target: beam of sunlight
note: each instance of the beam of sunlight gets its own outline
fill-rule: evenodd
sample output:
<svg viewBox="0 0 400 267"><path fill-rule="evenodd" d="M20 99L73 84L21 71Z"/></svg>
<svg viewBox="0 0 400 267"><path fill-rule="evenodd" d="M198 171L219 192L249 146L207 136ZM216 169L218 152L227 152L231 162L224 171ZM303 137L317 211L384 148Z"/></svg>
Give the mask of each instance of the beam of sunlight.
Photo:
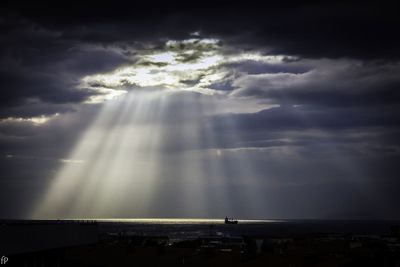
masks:
<svg viewBox="0 0 400 267"><path fill-rule="evenodd" d="M133 200L141 200L140 196L145 195L152 177L151 172L154 168L152 158L156 153L152 147L157 144L156 139L160 132L159 125L152 119L158 115L156 111L161 99L156 92L146 93L135 92L128 94L125 98L106 103L94 123L82 137L68 158L81 159L83 164L64 164L54 179L47 193L41 201L34 212L33 217L45 218L50 217L79 217L98 216L103 214L107 216L114 215L111 211L117 212L117 206L126 207L123 202L130 200L132 208L141 208L139 203ZM132 189L129 193L127 189Z"/></svg>
<svg viewBox="0 0 400 267"><path fill-rule="evenodd" d="M245 192L248 181L252 177L250 164L241 156L233 157L234 162L227 163L224 150L212 129L206 126L209 116L219 108L218 98L192 93L182 93L178 95L164 91L145 91L131 91L122 98L105 103L97 118L85 133L67 158L78 159L80 164L63 163L59 171L52 181L47 192L43 197L31 215L35 218L75 218L92 217L99 218L122 217L140 217L175 216L197 217L222 216L229 213L235 216L235 210L232 203L240 203L251 208L254 194ZM236 141L234 137L230 137L223 142L233 146ZM231 136L235 135L235 127L227 129ZM240 173L232 173L233 169ZM240 193L237 188L243 189Z"/></svg>

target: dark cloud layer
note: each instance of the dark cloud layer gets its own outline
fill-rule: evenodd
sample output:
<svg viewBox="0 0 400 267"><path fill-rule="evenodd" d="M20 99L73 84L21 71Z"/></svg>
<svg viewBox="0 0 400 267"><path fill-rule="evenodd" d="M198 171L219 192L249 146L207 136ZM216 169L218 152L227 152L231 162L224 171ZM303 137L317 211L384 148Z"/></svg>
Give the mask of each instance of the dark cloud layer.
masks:
<svg viewBox="0 0 400 267"><path fill-rule="evenodd" d="M393 5L385 3L349 1L310 1L302 4L291 1L282 1L263 5L258 2L204 1L191 4L179 1L158 4L156 9L152 3L131 3L119 1L109 4L86 1L77 5L65 4L41 5L33 4L21 5L15 4L9 8L46 27L63 31L65 37L73 39L106 43L148 39L149 31L153 37L178 38L186 37L188 32L200 30L205 34L218 36L246 47L265 46L275 53L292 54L309 57L353 57L366 59L383 58L389 60L398 57L399 37L395 34L399 24L399 19Z"/></svg>
<svg viewBox="0 0 400 267"><path fill-rule="evenodd" d="M65 111L67 104L80 103L97 93L84 88L79 90L76 89L80 76L110 70L128 60L115 53L98 50L88 50L82 42L68 40L62 37L60 33L54 30L49 30L32 21L28 21L21 17L14 17L9 20L3 19L0 23L6 31L0 38L0 76L2 91L0 113L1 117L14 116L21 117L42 115ZM39 107L48 106L47 110ZM58 111L55 105L59 106ZM22 107L20 110L16 107Z"/></svg>
<svg viewBox="0 0 400 267"><path fill-rule="evenodd" d="M349 2L338 3L332 2L320 3L312 1L301 5L289 1L278 4L272 4L261 6L255 2L244 3L233 3L225 1L206 2L193 6L180 2L165 3L154 9L152 4L129 4L123 1L114 2L110 13L110 4L89 2L77 4L50 4L16 3L4 5L1 24L3 34L0 43L2 54L0 66L2 86L16 88L14 92L2 98L2 106L25 104L26 99L34 98L53 103L82 102L95 92L84 90L74 90L77 76L109 70L125 62L127 58L121 58L121 54L113 54L109 52L83 50L83 46L89 44L108 46L117 44L121 48L143 42L156 43L170 38L177 39L187 38L190 32L200 31L201 35L221 38L225 42L246 49L253 49L275 54L293 55L314 58L352 58L370 60L397 61L398 55L399 38L395 33L400 21L390 5L366 3L361 4ZM257 73L257 66L246 66L249 72ZM377 99L372 94L371 99Z"/></svg>
<svg viewBox="0 0 400 267"><path fill-rule="evenodd" d="M265 207L269 212L262 213L263 206L258 207L261 216L296 218L304 217L327 218L399 218L400 209L393 204L400 201L396 190L400 188L398 165L400 161L400 93L400 56L399 17L394 6L382 3L347 1L311 1L301 4L288 1L264 5L252 1L240 2L223 1L169 2L158 5L152 2L136 4L120 1L105 4L89 1L74 4L67 2L47 4L29 3L6 3L0 10L0 160L0 203L15 203L11 206L0 205L0 217L25 217L31 207L29 203L38 198L70 152L81 135L95 119L102 105L88 105L83 103L102 92L87 88L79 88L81 77L106 72L136 62L140 51L163 50L166 41L193 38L217 38L225 56L255 51L265 55L282 55L287 57L278 63L249 60L225 63L220 67L231 72L209 87L227 94L227 99L264 105L263 110L251 113L238 110L217 114L207 113L212 97L190 92L172 94L161 115L165 130L160 154L174 155L183 151L204 151L218 154L226 172L233 178L241 172L236 157L246 158L265 195ZM181 143L186 135L176 129L194 126L200 131L200 141ZM204 45L193 53L182 57L181 62L193 62L211 48ZM55 116L46 123L38 124L31 120L43 116ZM199 81L199 77L181 82L191 86ZM161 67L167 63L138 62L144 66L151 64ZM232 182L231 191L240 190L241 185ZM176 170L164 169L173 178ZM166 174L165 188L172 187ZM174 214L171 207L165 207L160 216L169 210ZM238 214L248 215L243 208ZM217 212L207 216L220 216ZM88 84L98 88L100 84Z"/></svg>

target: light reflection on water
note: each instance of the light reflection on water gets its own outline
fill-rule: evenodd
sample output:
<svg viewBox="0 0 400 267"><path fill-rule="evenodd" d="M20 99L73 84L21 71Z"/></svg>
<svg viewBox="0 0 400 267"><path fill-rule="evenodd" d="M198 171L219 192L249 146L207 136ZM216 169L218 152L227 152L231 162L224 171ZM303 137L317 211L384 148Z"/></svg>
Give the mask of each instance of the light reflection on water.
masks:
<svg viewBox="0 0 400 267"><path fill-rule="evenodd" d="M122 223L146 224L224 224L224 219L215 219L193 218L111 218L75 218L71 220L94 220L98 222ZM267 223L284 222L284 220L260 220L238 219L240 224L260 224Z"/></svg>

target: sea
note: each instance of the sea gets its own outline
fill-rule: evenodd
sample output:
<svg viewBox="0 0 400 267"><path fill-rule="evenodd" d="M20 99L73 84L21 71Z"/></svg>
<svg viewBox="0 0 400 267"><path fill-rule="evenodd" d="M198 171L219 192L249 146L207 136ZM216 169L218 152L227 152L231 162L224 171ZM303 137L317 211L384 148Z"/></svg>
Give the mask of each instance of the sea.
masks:
<svg viewBox="0 0 400 267"><path fill-rule="evenodd" d="M127 235L146 235L167 236L171 238L195 238L201 236L237 236L260 237L304 235L332 234L333 235L388 235L400 226L400 221L388 220L272 220L253 220L239 219L237 224L225 224L223 219L172 218L141 218L131 219L121 218L119 219L95 219L94 221L98 223L100 230L105 233L121 233Z"/></svg>
<svg viewBox="0 0 400 267"><path fill-rule="evenodd" d="M71 218L67 219L47 220L1 220L1 224L16 225L28 225L32 224L41 225L68 224L97 224L100 234L155 236L167 236L170 238L196 238L200 236L237 236L260 237L306 235L324 235L328 234L337 235L389 235L394 231L398 231L400 225L400 221L396 220L286 220L280 220L270 219L262 220L238 219L238 224L225 224L223 218L219 219L185 218L80 218Z"/></svg>

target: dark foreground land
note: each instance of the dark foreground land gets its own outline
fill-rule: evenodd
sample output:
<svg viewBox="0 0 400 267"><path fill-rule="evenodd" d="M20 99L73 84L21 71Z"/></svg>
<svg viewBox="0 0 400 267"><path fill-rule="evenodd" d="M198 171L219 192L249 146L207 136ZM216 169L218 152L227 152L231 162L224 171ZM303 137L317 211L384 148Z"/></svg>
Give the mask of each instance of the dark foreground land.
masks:
<svg viewBox="0 0 400 267"><path fill-rule="evenodd" d="M226 225L222 223L139 223L111 221L4 221L0 221L0 255L4 266L164 266L339 266L400 266L400 240L399 221L284 221L249 223L240 223L236 225Z"/></svg>

